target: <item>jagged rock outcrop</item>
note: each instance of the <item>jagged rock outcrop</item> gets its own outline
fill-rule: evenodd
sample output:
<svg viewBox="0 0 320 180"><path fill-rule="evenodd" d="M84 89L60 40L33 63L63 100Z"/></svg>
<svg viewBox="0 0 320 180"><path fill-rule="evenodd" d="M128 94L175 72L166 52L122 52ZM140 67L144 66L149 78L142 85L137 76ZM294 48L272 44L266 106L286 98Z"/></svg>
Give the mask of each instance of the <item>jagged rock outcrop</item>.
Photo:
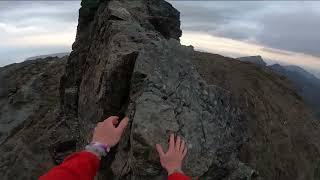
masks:
<svg viewBox="0 0 320 180"><path fill-rule="evenodd" d="M296 177L300 179L313 176L315 166L309 160L303 160L305 167L300 166L298 161L302 160L309 153L318 159L318 142L308 141L314 151L310 152L306 150L298 155L298 144L291 144L292 138L283 138L285 147L290 149L296 158L292 156L285 158L286 162L280 162L285 155L275 142L267 143L275 135L269 131L280 133L275 136L281 139L280 135L296 137L300 132L285 128L282 124L292 120L293 126L305 121L310 131L301 134L303 138L319 137L316 131L318 125L312 121L307 109L299 108L305 106L301 100L290 88L284 88L282 82L271 75L272 78L254 79L246 77L248 88L245 92L250 92L250 96L246 94L244 101L239 101L244 94L234 93L230 88L233 84L225 87L217 82L212 82L208 85L198 73L204 71L200 68L196 69L191 62L202 56L189 48L181 46L177 40L180 35L178 13L172 6L163 1L114 1L100 2L92 9L84 5L80 11L80 16L77 39L67 65L66 74L62 86L64 117L73 129L70 138L77 142L78 149L82 147L89 141L92 129L97 122L110 115L128 115L131 119L131 124L119 146L113 153L113 157L106 160L107 170L101 172L99 176L103 180L107 174L115 179L140 179L160 178L164 175L159 165L158 158L154 148L156 141L165 144L167 134L171 131L178 133L184 137L189 144L190 152L184 168L187 174L204 179L238 179L256 177L271 179L283 179ZM273 105L269 101L262 99L263 94L252 94L251 89L260 81L267 84L272 83L277 90L289 93L282 102L287 98L289 102L302 103L298 106L291 106L295 111L300 110L304 117L296 116L290 120L294 113L289 114L280 112L284 111L285 107ZM267 148L274 145L276 148L264 153L254 148ZM216 75L220 81L238 83L224 77ZM262 128L261 134L254 129L263 124L268 125L266 129ZM245 152L252 153L249 158L239 159ZM273 161L267 158L272 154L281 155ZM256 105L250 107L250 102L263 104L255 111ZM256 69L257 76L264 76L264 72L260 69ZM88 11L91 17L82 18L83 11ZM296 171L283 169L282 165L290 167ZM271 122L278 125L274 128L269 128ZM257 86L257 92L263 92L262 87ZM249 106L243 106L243 102L247 102ZM265 161L270 165L262 165ZM256 125L252 122L262 122ZM272 101L279 101L275 97ZM256 143L263 143L259 147ZM273 93L271 89L268 93Z"/></svg>
<svg viewBox="0 0 320 180"><path fill-rule="evenodd" d="M58 112L27 123L1 145L1 168L0 175L6 179L12 179L15 173L15 179L32 179L56 164L60 163L64 157L74 151L82 149L89 141L96 123L111 115L130 116L130 122L119 145L111 151L107 158L102 160L102 166L96 179L165 179L166 175L160 165L158 156L155 150L155 143L161 143L165 146L170 132L178 133L188 142L189 152L183 168L186 174L200 179L217 180L258 179L315 179L320 177L319 164L319 123L313 120L310 112L300 97L293 91L288 82L267 70L256 66L220 56L197 52L190 47L180 45L179 38L181 34L179 16L179 12L168 3L162 0L83 0L79 16L79 22L76 40L66 65L65 73L61 79L60 92L52 97L60 96L60 102L54 101L49 112ZM57 84L47 86L57 93ZM34 134L42 137L33 142ZM24 147L27 140L32 143ZM58 75L50 78L57 80ZM16 159L24 162L18 164ZM59 106L61 111L56 111Z"/></svg>
<svg viewBox="0 0 320 180"><path fill-rule="evenodd" d="M161 169L154 146L157 141L165 143L169 131L180 133L189 142L190 150L185 169L188 174L194 177L203 175L214 166L221 167L230 170L230 175L239 165L236 155L237 150L247 137L243 133L244 125L240 110L234 107L228 92L213 86L207 86L191 63L190 55L194 52L191 48L183 47L177 40L180 34L179 12L165 1L144 1L114 1L102 2L95 11L94 17L88 22L83 22L81 12L88 8L84 5L80 11L80 20L90 31L83 30L80 23L78 30L77 39L74 45L74 49L69 58L65 76L62 83L63 105L63 116L73 129L70 134L70 139L76 141L79 148L89 142L92 129L97 122L110 115L121 115L125 113L131 117L131 125L127 132L127 136L123 140L117 150L111 167L112 173L104 172L108 174L113 174L114 178L135 178L140 177L146 179L160 177ZM88 43L80 43L84 38ZM196 161L198 166L193 166Z"/></svg>

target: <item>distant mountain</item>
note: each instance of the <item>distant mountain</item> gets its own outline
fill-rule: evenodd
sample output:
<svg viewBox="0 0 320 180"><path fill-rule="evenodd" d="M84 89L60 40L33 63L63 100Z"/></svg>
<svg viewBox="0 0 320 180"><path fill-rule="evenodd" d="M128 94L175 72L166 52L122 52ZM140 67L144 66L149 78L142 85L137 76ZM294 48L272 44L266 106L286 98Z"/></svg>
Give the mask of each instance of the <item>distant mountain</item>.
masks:
<svg viewBox="0 0 320 180"><path fill-rule="evenodd" d="M49 57L56 57L61 58L65 56L67 56L71 53L69 52L64 52L62 53L58 53L45 55L41 55L27 58L26 61L30 60L43 59Z"/></svg>
<svg viewBox="0 0 320 180"><path fill-rule="evenodd" d="M242 61L251 62L255 64L262 65L260 66L265 66L267 65L264 61L261 56L250 56L246 57L243 57L237 58Z"/></svg>
<svg viewBox="0 0 320 180"><path fill-rule="evenodd" d="M294 66L292 65L288 66L284 66L277 64L266 66L266 64L261 57L262 56L251 56L249 57L244 57L238 58L238 60L255 63L261 66L264 66L269 68L276 73L287 78L288 79L292 82L294 87L297 91L312 108L314 111L315 116L320 119L320 79L315 76L302 68L298 66Z"/></svg>
<svg viewBox="0 0 320 180"><path fill-rule="evenodd" d="M309 79L315 80L319 80L319 78L318 78L314 75L312 74L300 67L299 66L289 65L290 66L285 66L286 70L296 72Z"/></svg>

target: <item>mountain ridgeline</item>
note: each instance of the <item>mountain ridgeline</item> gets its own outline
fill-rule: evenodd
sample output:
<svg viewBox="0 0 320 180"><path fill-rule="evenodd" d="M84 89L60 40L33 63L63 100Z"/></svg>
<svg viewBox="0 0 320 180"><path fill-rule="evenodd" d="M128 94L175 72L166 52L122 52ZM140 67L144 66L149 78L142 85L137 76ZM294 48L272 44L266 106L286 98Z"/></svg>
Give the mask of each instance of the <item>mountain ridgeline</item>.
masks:
<svg viewBox="0 0 320 180"><path fill-rule="evenodd" d="M320 120L320 93L319 95L320 89L320 79L316 77L312 74L308 72L300 67L291 65L289 66L284 66L277 64L272 65L268 66L267 65L263 60L261 56L251 56L247 57L244 57L238 58L239 60L249 62L265 67L269 68L274 72L290 80L294 88L298 93L299 95L303 97L303 98L313 110L315 117Z"/></svg>
<svg viewBox="0 0 320 180"><path fill-rule="evenodd" d="M76 39L72 47L73 49L67 60L60 58L39 59L9 66L0 69L0 100L1 106L0 121L1 125L0 168L1 179L35 179L63 160L68 154L82 149L90 141L95 124L112 115L127 116L131 119L120 142L102 161L102 166L95 179L134 180L166 179L167 175L161 167L155 144L160 143L167 147L168 134L175 132L184 138L188 145L188 154L182 170L191 177L206 180L232 180L245 179L268 180L308 180L320 178L320 131L319 122L314 119L310 110L288 81L269 69L218 55L194 51L192 47L182 46L179 41L181 35L180 24L180 13L168 2L161 0L82 0Z"/></svg>

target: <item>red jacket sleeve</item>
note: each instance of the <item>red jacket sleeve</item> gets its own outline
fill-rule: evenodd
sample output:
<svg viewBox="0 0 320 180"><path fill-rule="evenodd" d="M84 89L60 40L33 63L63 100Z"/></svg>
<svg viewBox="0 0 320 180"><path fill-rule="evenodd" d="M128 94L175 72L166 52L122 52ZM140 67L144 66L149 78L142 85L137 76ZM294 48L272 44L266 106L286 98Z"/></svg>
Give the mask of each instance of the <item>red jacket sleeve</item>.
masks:
<svg viewBox="0 0 320 180"><path fill-rule="evenodd" d="M93 180L97 172L100 165L100 161L98 157L95 155L89 152L84 151L82 152L75 153L66 158L62 164L51 169L48 173L40 177L39 180Z"/></svg>
<svg viewBox="0 0 320 180"><path fill-rule="evenodd" d="M168 177L168 180L193 180L191 178L187 176L177 172L172 174Z"/></svg>

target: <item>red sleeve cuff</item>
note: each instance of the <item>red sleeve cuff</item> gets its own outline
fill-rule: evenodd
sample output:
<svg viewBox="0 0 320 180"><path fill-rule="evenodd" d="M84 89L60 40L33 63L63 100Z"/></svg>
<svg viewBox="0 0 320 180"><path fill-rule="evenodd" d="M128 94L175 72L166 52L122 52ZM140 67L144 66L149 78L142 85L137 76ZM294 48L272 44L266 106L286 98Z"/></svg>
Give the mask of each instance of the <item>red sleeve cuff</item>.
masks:
<svg viewBox="0 0 320 180"><path fill-rule="evenodd" d="M100 159L94 154L90 152L86 151L80 151L82 152L77 152L72 154L65 159L63 165L66 161L66 164L70 162L71 164L71 166L75 167L80 173L85 172L91 177L94 177L99 168L100 164Z"/></svg>
<svg viewBox="0 0 320 180"><path fill-rule="evenodd" d="M177 172L174 172L176 173L171 173L173 174L169 175L168 180L193 180L191 178L181 173Z"/></svg>
<svg viewBox="0 0 320 180"><path fill-rule="evenodd" d="M90 152L83 151L81 152L74 153L67 157L61 165L57 166L52 169L46 174L40 177L39 179L42 180L83 180L94 179L95 176L100 164L100 161L98 157Z"/></svg>
<svg viewBox="0 0 320 180"><path fill-rule="evenodd" d="M80 152L76 152L70 155L65 158L64 162L67 161L68 161L74 158L75 157L82 156L80 157L85 158L94 162L94 164L98 164L98 167L100 163L100 159L95 155L94 154L87 151L82 151Z"/></svg>

